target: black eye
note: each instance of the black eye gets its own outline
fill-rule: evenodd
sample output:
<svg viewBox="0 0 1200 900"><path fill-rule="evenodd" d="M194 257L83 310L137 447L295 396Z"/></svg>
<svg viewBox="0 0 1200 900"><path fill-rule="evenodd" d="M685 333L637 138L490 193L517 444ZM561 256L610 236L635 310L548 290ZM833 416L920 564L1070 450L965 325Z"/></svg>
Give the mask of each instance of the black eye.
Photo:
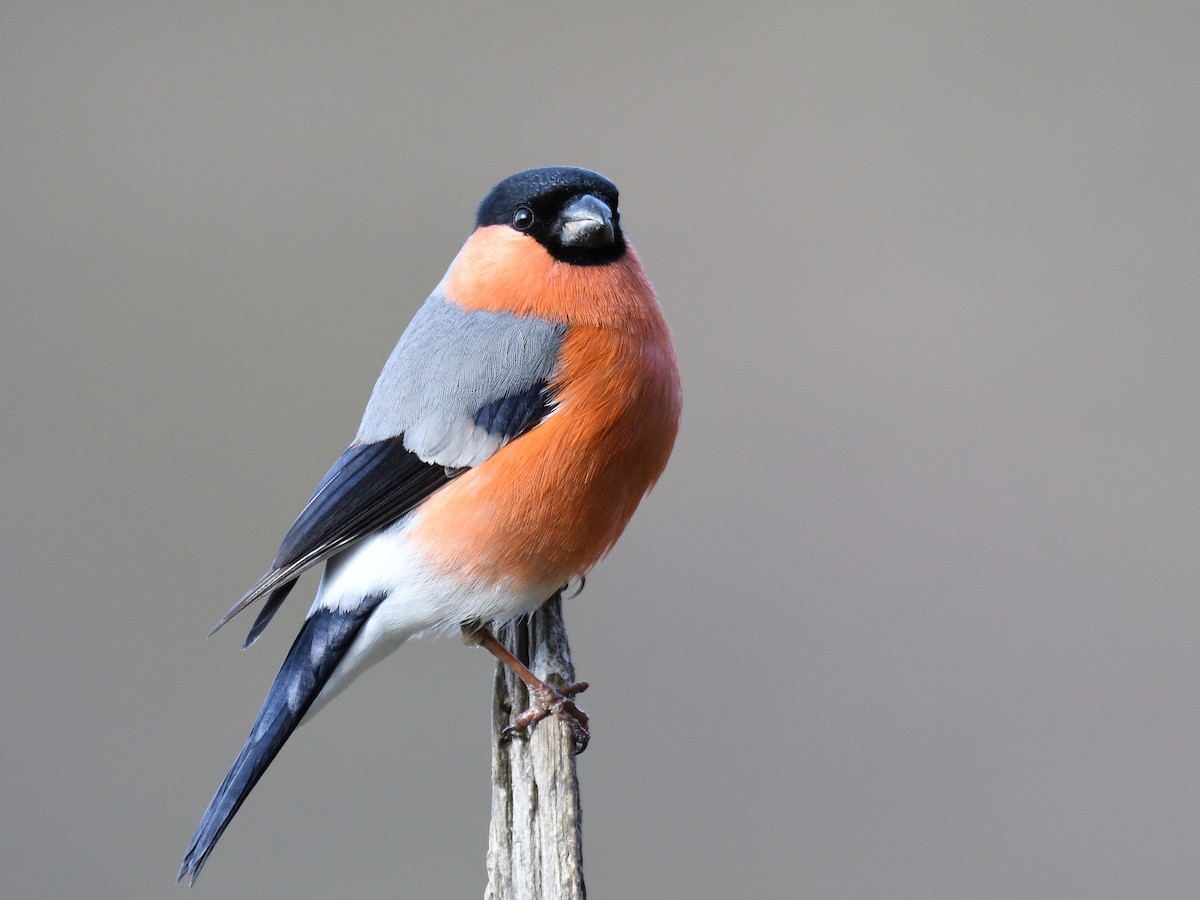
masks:
<svg viewBox="0 0 1200 900"><path fill-rule="evenodd" d="M534 216L532 211L527 207L522 207L518 208L514 213L512 219L512 226L516 229L522 231L528 230L532 225L534 221Z"/></svg>

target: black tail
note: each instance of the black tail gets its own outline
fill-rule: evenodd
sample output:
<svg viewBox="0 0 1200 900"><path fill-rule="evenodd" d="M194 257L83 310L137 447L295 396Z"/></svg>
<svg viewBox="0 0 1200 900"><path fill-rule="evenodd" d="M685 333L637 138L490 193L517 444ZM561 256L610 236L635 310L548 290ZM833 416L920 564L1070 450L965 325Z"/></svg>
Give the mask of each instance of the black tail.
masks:
<svg viewBox="0 0 1200 900"><path fill-rule="evenodd" d="M240 806L309 709L368 618L384 597L366 597L357 609L347 612L319 609L307 621L297 637L271 687L245 744L202 817L182 864L177 880L189 876L193 885L211 851Z"/></svg>

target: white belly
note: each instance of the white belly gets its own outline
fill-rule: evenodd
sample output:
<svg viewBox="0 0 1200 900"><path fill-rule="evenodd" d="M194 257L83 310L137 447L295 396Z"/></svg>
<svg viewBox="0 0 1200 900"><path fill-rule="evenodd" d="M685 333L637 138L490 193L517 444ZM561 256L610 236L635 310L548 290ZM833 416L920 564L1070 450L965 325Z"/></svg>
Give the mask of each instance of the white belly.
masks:
<svg viewBox="0 0 1200 900"><path fill-rule="evenodd" d="M353 610L368 597L386 595L368 619L311 707L305 720L351 683L363 671L399 647L407 639L424 632L455 634L464 622L507 622L539 607L558 586L522 586L459 578L435 571L405 537L415 513L328 560L310 615L322 608L343 611Z"/></svg>

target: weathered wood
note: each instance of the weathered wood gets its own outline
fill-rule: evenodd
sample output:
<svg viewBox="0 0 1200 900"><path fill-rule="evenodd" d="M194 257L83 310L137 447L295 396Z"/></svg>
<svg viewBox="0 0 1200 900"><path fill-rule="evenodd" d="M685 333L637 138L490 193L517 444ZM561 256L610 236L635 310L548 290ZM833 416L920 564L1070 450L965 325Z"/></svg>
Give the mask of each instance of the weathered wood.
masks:
<svg viewBox="0 0 1200 900"><path fill-rule="evenodd" d="M502 730L531 703L524 683L504 665L497 664L493 705L492 804L487 858L488 880L485 900L582 900L586 896L582 865L581 813L571 729L555 715L534 724L527 736L503 737ZM537 675L557 688L575 681L559 596L555 596L533 615L496 631L496 637Z"/></svg>

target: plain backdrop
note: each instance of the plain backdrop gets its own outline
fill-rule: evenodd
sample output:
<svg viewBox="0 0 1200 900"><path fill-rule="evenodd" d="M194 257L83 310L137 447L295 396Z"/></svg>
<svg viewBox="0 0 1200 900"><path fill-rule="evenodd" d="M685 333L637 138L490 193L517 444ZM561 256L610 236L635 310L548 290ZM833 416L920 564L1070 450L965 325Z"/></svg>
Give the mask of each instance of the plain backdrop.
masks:
<svg viewBox="0 0 1200 900"><path fill-rule="evenodd" d="M238 650L248 619L206 641L205 632L265 567L312 487L349 440L386 354L469 232L476 202L499 179L530 165L581 164L608 174L622 188L622 213L672 324L685 380L685 422L667 475L566 613L595 737L581 762L587 883L594 898L1144 898L1200 896L1200 474L1200 52L1200 5L1190 3L658 4L613 1L599 4L3 3L0 28L0 895L18 899L183 897L172 881L197 819L239 747L316 586L311 575L253 650ZM481 897L488 811L490 658L453 640L409 644L294 736L219 843L192 896L199 898Z"/></svg>

